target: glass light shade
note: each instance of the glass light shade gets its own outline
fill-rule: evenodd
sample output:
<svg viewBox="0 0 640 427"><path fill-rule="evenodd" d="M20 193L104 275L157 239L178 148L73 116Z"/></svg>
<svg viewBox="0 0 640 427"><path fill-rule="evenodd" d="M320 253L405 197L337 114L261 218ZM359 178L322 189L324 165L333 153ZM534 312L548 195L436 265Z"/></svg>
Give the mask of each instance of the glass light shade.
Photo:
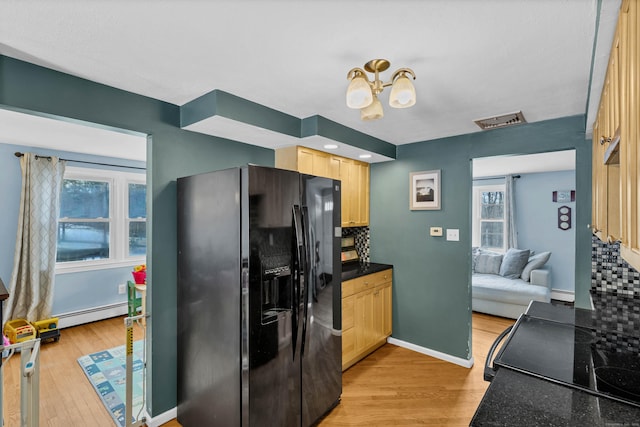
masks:
<svg viewBox="0 0 640 427"><path fill-rule="evenodd" d="M380 102L376 96L373 96L373 101L370 105L366 107L361 109L361 120L366 121L374 120L382 118L384 114L381 102Z"/></svg>
<svg viewBox="0 0 640 427"><path fill-rule="evenodd" d="M415 89L409 78L403 75L397 78L393 84L392 87L389 99L389 105L394 108L407 108L413 106L416 102L416 96Z"/></svg>
<svg viewBox="0 0 640 427"><path fill-rule="evenodd" d="M348 107L354 109L360 109L369 106L373 100L373 95L370 87L366 79L361 76L356 76L350 82L347 90L346 101Z"/></svg>

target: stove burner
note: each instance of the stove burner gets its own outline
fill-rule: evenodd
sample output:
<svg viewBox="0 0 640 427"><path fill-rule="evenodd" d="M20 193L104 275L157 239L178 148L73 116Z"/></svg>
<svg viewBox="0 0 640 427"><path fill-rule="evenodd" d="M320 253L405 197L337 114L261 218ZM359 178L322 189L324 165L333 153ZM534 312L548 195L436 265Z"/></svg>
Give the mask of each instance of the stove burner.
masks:
<svg viewBox="0 0 640 427"><path fill-rule="evenodd" d="M601 391L610 393L620 397L636 401L640 401L640 372L634 370L618 367L605 366L595 368L595 373L597 380L597 388Z"/></svg>

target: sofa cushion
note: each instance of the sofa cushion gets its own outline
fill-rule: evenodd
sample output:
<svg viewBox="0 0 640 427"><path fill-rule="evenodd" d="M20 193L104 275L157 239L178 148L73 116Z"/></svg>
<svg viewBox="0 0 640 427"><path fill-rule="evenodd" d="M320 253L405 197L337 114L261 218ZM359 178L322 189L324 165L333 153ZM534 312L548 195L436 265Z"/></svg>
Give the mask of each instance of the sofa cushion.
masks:
<svg viewBox="0 0 640 427"><path fill-rule="evenodd" d="M550 293L549 289L545 287L532 285L520 279L509 279L500 275L490 274L479 274L477 273L472 275L472 294L474 299L482 299L521 305L528 305L531 300L541 301L546 302L550 302Z"/></svg>
<svg viewBox="0 0 640 427"><path fill-rule="evenodd" d="M478 256L476 261L475 268L475 273L495 274L499 274L500 268L502 261L503 255L495 253L485 252L481 252Z"/></svg>
<svg viewBox="0 0 640 427"><path fill-rule="evenodd" d="M538 269L544 265L550 258L551 252L542 252L540 253L529 257L528 262L524 268L521 274L521 279L527 282L530 280L531 271Z"/></svg>
<svg viewBox="0 0 640 427"><path fill-rule="evenodd" d="M528 249L522 250L523 249L509 248L503 258L499 273L502 276L513 279L517 279L520 278L523 271L528 262L530 252Z"/></svg>

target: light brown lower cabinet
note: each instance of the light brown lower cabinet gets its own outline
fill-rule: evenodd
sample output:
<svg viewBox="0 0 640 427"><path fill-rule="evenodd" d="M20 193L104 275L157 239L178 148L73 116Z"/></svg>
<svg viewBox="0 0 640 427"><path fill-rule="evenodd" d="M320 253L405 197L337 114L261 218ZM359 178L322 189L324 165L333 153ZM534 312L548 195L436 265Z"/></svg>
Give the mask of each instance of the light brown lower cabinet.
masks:
<svg viewBox="0 0 640 427"><path fill-rule="evenodd" d="M342 369L345 370L384 344L392 331L392 269L359 277L342 283Z"/></svg>

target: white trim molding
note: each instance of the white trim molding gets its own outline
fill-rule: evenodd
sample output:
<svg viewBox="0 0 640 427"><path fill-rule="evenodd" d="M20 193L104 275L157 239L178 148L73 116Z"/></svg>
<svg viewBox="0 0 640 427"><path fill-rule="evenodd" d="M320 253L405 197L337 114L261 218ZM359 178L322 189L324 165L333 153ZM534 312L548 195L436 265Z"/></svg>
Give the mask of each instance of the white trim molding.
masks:
<svg viewBox="0 0 640 427"><path fill-rule="evenodd" d="M575 302L575 293L572 291L563 290L559 289L552 289L551 292L551 299L567 302Z"/></svg>
<svg viewBox="0 0 640 427"><path fill-rule="evenodd" d="M124 315L128 313L127 301L122 303L119 303L101 306L79 311L57 314L52 317L59 317L58 326L60 329L96 321Z"/></svg>
<svg viewBox="0 0 640 427"><path fill-rule="evenodd" d="M391 337L387 339L388 343L414 351L439 359L448 362L467 368L472 368L474 364L474 360L473 357L467 360L434 350L420 346L400 340Z"/></svg>
<svg viewBox="0 0 640 427"><path fill-rule="evenodd" d="M155 417L150 417L145 410L146 419L146 423L147 427L158 427L172 420L177 418L177 406Z"/></svg>

